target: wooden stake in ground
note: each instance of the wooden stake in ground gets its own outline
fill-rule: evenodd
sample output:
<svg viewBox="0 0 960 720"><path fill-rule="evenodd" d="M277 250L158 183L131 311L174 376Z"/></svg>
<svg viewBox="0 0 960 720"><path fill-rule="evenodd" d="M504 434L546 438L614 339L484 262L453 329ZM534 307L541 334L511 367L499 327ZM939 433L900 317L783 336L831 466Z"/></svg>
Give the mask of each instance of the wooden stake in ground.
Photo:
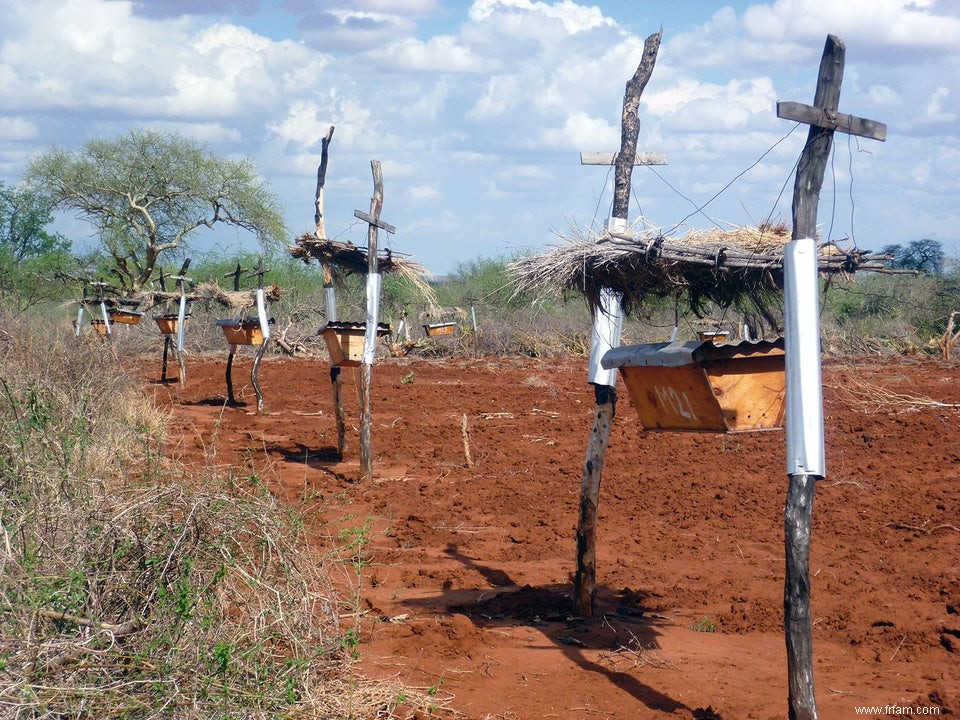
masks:
<svg viewBox="0 0 960 720"><path fill-rule="evenodd" d="M468 469L472 468L474 464L473 462L470 445L468 423L468 418L466 413L462 414L461 431L464 455L465 457L465 464Z"/></svg>
<svg viewBox="0 0 960 720"><path fill-rule="evenodd" d="M951 359L952 346L960 339L960 331L955 331L954 326L957 311L953 311L949 314L947 325L944 333L937 342L941 352L942 359L947 361Z"/></svg>
<svg viewBox="0 0 960 720"><path fill-rule="evenodd" d="M227 404L233 406L238 404L234 396L232 378L232 368L237 349L237 345L230 343L228 351L228 357L225 370L225 377L228 397ZM225 274L223 278L233 277L233 288L234 292L239 292L240 286L240 280L243 270L239 262L232 273Z"/></svg>
<svg viewBox="0 0 960 720"><path fill-rule="evenodd" d="M263 395L259 380L259 367L268 347L270 339L270 325L267 313L264 285L264 274L269 271L265 269L262 256L258 260L258 266L253 273L258 276L258 286L256 292L256 306L258 319L262 337L262 341L256 351L251 372L251 381L254 388L257 400L257 412L262 414L264 407Z"/></svg>
<svg viewBox="0 0 960 720"><path fill-rule="evenodd" d="M594 386L596 406L595 418L588 446L582 477L580 511L577 532L577 565L574 583L574 612L583 617L592 617L596 578L595 553L597 512L603 460L615 414L616 400L616 372L602 380L592 370L590 381ZM645 41L642 59L634 75L626 84L622 115L621 147L615 163L615 185L612 223L625 229L628 216L632 169L637 160L636 149L639 130L638 108L641 95L653 71L661 39L662 32L649 36ZM600 308L595 315L595 333L599 325L620 327L613 317L600 317L604 311L622 319L618 300L611 292L608 296L612 307ZM607 333L619 333L608 328Z"/></svg>
<svg viewBox="0 0 960 720"><path fill-rule="evenodd" d="M318 167L315 201L315 234L318 239L327 240L324 217L324 199L325 177L328 165L329 147L336 126L331 126L321 142L321 161ZM343 401L341 367L331 366L330 373L337 434L337 454L342 458L347 448L345 415ZM323 271L325 315L327 322L336 322L338 318L336 299L332 270L329 262L321 261L321 267Z"/></svg>
<svg viewBox="0 0 960 720"><path fill-rule="evenodd" d="M793 235L785 253L787 356L787 456L789 484L784 516L785 536L785 559L784 618L788 671L790 720L818 720L813 675L812 630L810 605L809 556L815 482L824 477L822 392L820 388L818 309L789 307L799 294L790 285L794 275L788 271L786 260L802 254L801 243L806 243L808 254L814 254L819 196L835 130L885 140L886 127L880 123L837 113L845 59L845 46L839 38L828 35L822 58L813 107L793 103L778 103L778 116L811 124L807 141L798 164L792 207ZM806 292L806 304L818 305L815 258L810 258L809 288L800 290L801 297ZM812 335L805 338L796 326L805 323ZM812 357L807 353L814 343Z"/></svg>
<svg viewBox="0 0 960 720"><path fill-rule="evenodd" d="M191 258L186 258L177 275L172 276L180 293L178 304L178 320L175 349L179 368L179 381L181 386L185 386L187 381L185 359L185 342L187 302L187 283L193 282L186 274L191 262Z"/></svg>
<svg viewBox="0 0 960 720"><path fill-rule="evenodd" d="M380 161L371 160L374 188L369 214L358 210L353 215L368 223L367 319L363 357L361 363L361 381L360 386L361 406L360 410L361 480L372 480L372 452L370 392L379 318L380 282L380 275L378 271L378 229L381 228L390 233L396 232L394 227L380 220L379 216L382 208L383 198L383 179Z"/></svg>

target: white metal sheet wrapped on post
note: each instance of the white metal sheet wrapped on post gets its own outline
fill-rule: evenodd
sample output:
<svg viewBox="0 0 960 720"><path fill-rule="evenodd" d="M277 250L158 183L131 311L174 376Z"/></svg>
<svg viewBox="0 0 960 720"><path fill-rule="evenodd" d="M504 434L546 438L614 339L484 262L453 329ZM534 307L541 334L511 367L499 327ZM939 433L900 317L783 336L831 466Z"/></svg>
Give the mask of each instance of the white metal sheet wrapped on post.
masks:
<svg viewBox="0 0 960 720"><path fill-rule="evenodd" d="M822 394L819 313L819 293L816 243L812 238L794 240L787 244L784 251L786 402L786 443L787 471L789 475L806 475L825 476L824 424Z"/></svg>
<svg viewBox="0 0 960 720"><path fill-rule="evenodd" d="M106 307L106 303L103 301L100 302L101 315L102 319L105 329L106 334L109 335L112 333L112 329L108 311Z"/></svg>
<svg viewBox="0 0 960 720"><path fill-rule="evenodd" d="M185 294L181 293L178 310L178 319L176 348L178 353L182 353L184 349L184 342L185 326L187 299Z"/></svg>
<svg viewBox="0 0 960 720"><path fill-rule="evenodd" d="M623 314L619 297L613 292L607 288L602 288L600 295L602 307L595 311L591 339L591 352L590 356L588 382L597 385L616 386L617 376L617 368L609 369L602 368L601 360L609 350L619 347L622 334L623 320Z"/></svg>
<svg viewBox="0 0 960 720"><path fill-rule="evenodd" d="M624 319L620 297L608 288L602 288L600 294L600 306L594 313L591 337L591 351L589 361L588 384L616 387L617 377L617 368L608 369L602 368L601 360L608 351L620 346ZM627 228L627 220L620 218L610 217L607 222L608 231L625 232Z"/></svg>
<svg viewBox="0 0 960 720"><path fill-rule="evenodd" d="M369 273L367 277L367 316L362 364L373 365L376 347L380 297L381 291L381 273Z"/></svg>
<svg viewBox="0 0 960 720"><path fill-rule="evenodd" d="M325 312L327 322L334 322L338 321L337 307L336 302L335 288L331 286L324 289L325 299Z"/></svg>
<svg viewBox="0 0 960 720"><path fill-rule="evenodd" d="M266 346L270 337L269 320L266 310L265 293L264 288L258 288L256 292L256 301L259 324L263 338L263 345Z"/></svg>

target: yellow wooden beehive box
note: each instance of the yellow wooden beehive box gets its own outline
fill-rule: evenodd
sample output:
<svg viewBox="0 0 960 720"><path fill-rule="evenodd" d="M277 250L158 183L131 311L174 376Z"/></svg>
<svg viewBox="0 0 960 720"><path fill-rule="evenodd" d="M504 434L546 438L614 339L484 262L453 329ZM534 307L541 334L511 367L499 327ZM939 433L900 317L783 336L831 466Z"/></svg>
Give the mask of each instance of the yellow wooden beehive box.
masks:
<svg viewBox="0 0 960 720"><path fill-rule="evenodd" d="M618 368L644 430L707 432L727 433L779 429L783 427L785 408L785 356L783 340L716 344L710 340L704 342L664 343L621 347L608 351L601 361L604 368Z"/></svg>
<svg viewBox="0 0 960 720"><path fill-rule="evenodd" d="M703 341L709 340L717 344L727 342L730 334L728 330L718 330L714 331L698 331L698 338Z"/></svg>
<svg viewBox="0 0 960 720"><path fill-rule="evenodd" d="M443 323L428 324L423 326L425 333L430 337L436 337L440 336L453 335L455 332L456 322L445 322Z"/></svg>
<svg viewBox="0 0 960 720"><path fill-rule="evenodd" d="M108 315L111 322L117 323L134 325L139 324L143 316L143 312L141 312L118 308L108 310Z"/></svg>
<svg viewBox="0 0 960 720"><path fill-rule="evenodd" d="M223 331L225 338L230 345L249 345L258 346L263 344L264 340L263 334L258 318L247 318L243 320L228 319L226 320L218 320L217 324Z"/></svg>
<svg viewBox="0 0 960 720"><path fill-rule="evenodd" d="M360 322L330 322L321 329L320 333L324 339L330 357L331 365L335 367L355 367L361 365L366 333L366 323ZM378 323L377 332L377 337L386 336L390 331L390 326L384 323Z"/></svg>
<svg viewBox="0 0 960 720"><path fill-rule="evenodd" d="M165 335L177 334L179 327L179 314L167 314L169 315L155 316L153 317L161 333ZM188 315L185 320L189 319Z"/></svg>

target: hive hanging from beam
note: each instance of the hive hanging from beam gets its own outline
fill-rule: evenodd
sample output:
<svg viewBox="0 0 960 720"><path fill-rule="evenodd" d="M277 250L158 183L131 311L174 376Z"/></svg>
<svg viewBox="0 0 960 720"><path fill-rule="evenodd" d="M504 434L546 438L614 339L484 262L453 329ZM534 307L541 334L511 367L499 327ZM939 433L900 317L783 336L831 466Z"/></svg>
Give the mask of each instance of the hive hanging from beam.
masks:
<svg viewBox="0 0 960 720"><path fill-rule="evenodd" d="M730 433L778 429L783 427L785 398L785 361L784 344L781 340L716 344L711 341L662 343L628 346L612 349L602 359L602 367L619 369L644 430Z"/></svg>

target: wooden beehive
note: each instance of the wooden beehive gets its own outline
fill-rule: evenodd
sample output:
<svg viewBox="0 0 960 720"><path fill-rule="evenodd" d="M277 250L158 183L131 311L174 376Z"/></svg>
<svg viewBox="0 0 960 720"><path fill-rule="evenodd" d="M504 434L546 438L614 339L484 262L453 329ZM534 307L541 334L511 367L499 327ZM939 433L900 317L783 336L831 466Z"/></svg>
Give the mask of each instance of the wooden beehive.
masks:
<svg viewBox="0 0 960 720"><path fill-rule="evenodd" d="M243 320L229 319L222 319L217 321L217 325L222 329L227 342L231 345L247 345L258 346L263 344L264 338L258 318L247 318Z"/></svg>
<svg viewBox="0 0 960 720"><path fill-rule="evenodd" d="M434 337L451 335L455 334L456 322L445 322L443 323L427 324L423 326L426 335L430 337Z"/></svg>
<svg viewBox="0 0 960 720"><path fill-rule="evenodd" d="M99 336L107 336L109 333L109 329L107 323L102 319L91 319L91 325Z"/></svg>
<svg viewBox="0 0 960 720"><path fill-rule="evenodd" d="M727 330L719 330L715 331L698 331L698 336L701 341L711 341L715 343L722 343L728 340L730 332Z"/></svg>
<svg viewBox="0 0 960 720"><path fill-rule="evenodd" d="M610 350L601 361L605 368L618 368L643 427L648 430L727 433L777 429L783 426L785 407L785 357L783 340L767 341L716 344L712 341L628 346Z"/></svg>
<svg viewBox="0 0 960 720"><path fill-rule="evenodd" d="M108 311L108 315L111 321L117 323L134 325L139 324L143 316L142 312L133 311L119 308L115 308Z"/></svg>
<svg viewBox="0 0 960 720"><path fill-rule="evenodd" d="M165 335L169 335L176 334L179 329L179 314L167 314L169 315L154 316L154 319L161 333Z"/></svg>
<svg viewBox="0 0 960 720"><path fill-rule="evenodd" d="M337 367L355 367L361 365L366 333L366 323L336 322L330 322L321 329L320 333L324 339L330 357L331 365ZM377 337L386 336L390 331L390 325L383 323L378 323L377 330Z"/></svg>

